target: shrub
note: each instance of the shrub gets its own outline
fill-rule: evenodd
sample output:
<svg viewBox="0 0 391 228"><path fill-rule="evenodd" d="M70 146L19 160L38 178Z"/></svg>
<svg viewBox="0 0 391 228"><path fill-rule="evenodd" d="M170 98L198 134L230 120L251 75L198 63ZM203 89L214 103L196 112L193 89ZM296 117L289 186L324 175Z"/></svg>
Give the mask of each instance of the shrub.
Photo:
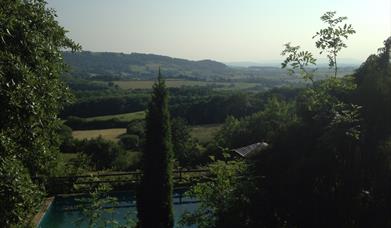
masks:
<svg viewBox="0 0 391 228"><path fill-rule="evenodd" d="M120 153L113 163L113 169L117 170L118 171L127 171L134 170L140 168L140 161L141 153L137 152L131 152L133 151L128 152L124 151L125 152Z"/></svg>
<svg viewBox="0 0 391 228"><path fill-rule="evenodd" d="M122 149L119 145L111 141L98 137L99 138L89 140L85 140L84 143L82 150L90 159L91 161L91 165L95 167L95 168L99 170L104 169L111 168L113 167L113 163L115 160L123 150Z"/></svg>
<svg viewBox="0 0 391 228"><path fill-rule="evenodd" d="M23 166L21 162L12 157L0 157L0 223L2 227L12 227L13 225L20 226L27 223L26 218L29 217L36 207L42 196L37 186L33 184L27 171Z"/></svg>
<svg viewBox="0 0 391 228"><path fill-rule="evenodd" d="M133 135L137 135L141 138L144 138L145 132L145 121L143 120L133 120L127 127L127 134Z"/></svg>
<svg viewBox="0 0 391 228"><path fill-rule="evenodd" d="M140 136L136 135L125 134L120 137L120 144L126 149L137 149L139 146L139 137Z"/></svg>

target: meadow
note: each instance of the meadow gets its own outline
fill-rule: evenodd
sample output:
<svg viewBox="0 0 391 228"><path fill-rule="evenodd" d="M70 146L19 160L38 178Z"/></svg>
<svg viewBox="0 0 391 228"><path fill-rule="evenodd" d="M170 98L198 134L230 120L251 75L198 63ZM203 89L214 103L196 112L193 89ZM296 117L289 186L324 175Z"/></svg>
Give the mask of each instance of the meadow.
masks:
<svg viewBox="0 0 391 228"><path fill-rule="evenodd" d="M134 112L121 114L111 115L98 116L94 117L85 118L86 121L103 121L113 119L117 119L121 121L125 121L128 122L139 119L144 119L145 117L145 113L144 111L140 111L138 112Z"/></svg>
<svg viewBox="0 0 391 228"><path fill-rule="evenodd" d="M196 139L201 143L206 143L211 141L219 130L220 130L221 126L221 124L207 124L205 125L199 125L193 126L191 127L191 131L190 133L192 137Z"/></svg>
<svg viewBox="0 0 391 228"><path fill-rule="evenodd" d="M76 130L72 132L72 136L77 139L87 139L96 138L100 136L105 139L117 142L119 140L119 136L126 133L126 128L112 128L110 129L85 130ZM201 125L191 126L191 131L190 133L192 137L196 139L201 143L206 143L212 140L217 132L221 128L221 124L208 124L206 125ZM98 116L94 118L99 118Z"/></svg>
<svg viewBox="0 0 391 228"><path fill-rule="evenodd" d="M114 128L110 129L106 129L90 130L76 130L72 132L72 135L74 138L82 140L83 139L89 139L96 138L100 136L105 139L117 142L119 140L119 136L126 133L126 128Z"/></svg>

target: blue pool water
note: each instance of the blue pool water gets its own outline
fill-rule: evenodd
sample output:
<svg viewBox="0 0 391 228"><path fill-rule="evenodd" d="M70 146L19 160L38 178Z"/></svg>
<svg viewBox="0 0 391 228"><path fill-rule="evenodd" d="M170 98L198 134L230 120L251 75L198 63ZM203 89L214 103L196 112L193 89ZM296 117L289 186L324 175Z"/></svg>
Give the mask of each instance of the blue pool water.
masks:
<svg viewBox="0 0 391 228"><path fill-rule="evenodd" d="M71 197L56 197L38 226L40 228L60 228L83 227L87 227L87 219L83 215L79 209L75 208L77 204L77 197L73 196ZM130 216L134 221L136 218L135 195L131 192L122 192L110 195L118 199L118 203L115 207L112 214L104 214L103 217L112 218L111 216L113 215L114 220L122 224L125 224L125 217L130 215ZM174 207L174 214L175 220L177 223L184 211L193 212L197 208L198 202L193 198L183 196L182 192L176 192L173 197ZM196 227L195 225L190 227Z"/></svg>

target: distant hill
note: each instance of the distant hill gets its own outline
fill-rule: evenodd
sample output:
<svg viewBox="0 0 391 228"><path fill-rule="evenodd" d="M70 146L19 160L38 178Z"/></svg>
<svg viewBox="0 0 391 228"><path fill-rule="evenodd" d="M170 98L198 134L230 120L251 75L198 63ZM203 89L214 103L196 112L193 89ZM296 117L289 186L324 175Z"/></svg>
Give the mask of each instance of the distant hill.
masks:
<svg viewBox="0 0 391 228"><path fill-rule="evenodd" d="M280 67L283 60L283 59L278 60L277 59L273 60L267 60L256 62L245 61L233 62L226 62L225 64L231 67L262 67L267 66ZM363 62L361 61L356 59L350 58L339 58L338 61L338 65L342 67L357 67ZM317 63L318 67L328 67L329 61L328 59L324 58L318 58Z"/></svg>
<svg viewBox="0 0 391 228"><path fill-rule="evenodd" d="M146 80L156 78L159 65L161 67L163 75L168 78L199 80L208 81L257 80L269 80L277 81L286 80L290 81L299 79L299 77L293 77L288 75L286 69L281 69L279 64L270 62L263 64L270 64L268 65L259 64L244 62L235 66L231 62L230 66L211 60L205 60L195 61L152 54L133 53L129 54L106 52L93 52L85 51L77 53L64 52L64 56L65 62L71 66L71 75L80 78L90 78L103 80L136 79ZM322 61L320 61L318 71L319 79L327 75L331 75L332 73L327 66L322 65ZM357 66L348 66L340 64L339 75L351 74Z"/></svg>
<svg viewBox="0 0 391 228"><path fill-rule="evenodd" d="M75 76L86 78L95 77L113 77L126 78L145 79L156 78L158 67L160 66L165 76L176 78L208 79L213 80L218 78L229 77L231 72L229 67L222 63L210 60L193 61L165 56L150 54L133 53L129 54L105 52L91 52L86 51L77 53L64 52L64 56L65 62L71 66L72 70L71 74Z"/></svg>

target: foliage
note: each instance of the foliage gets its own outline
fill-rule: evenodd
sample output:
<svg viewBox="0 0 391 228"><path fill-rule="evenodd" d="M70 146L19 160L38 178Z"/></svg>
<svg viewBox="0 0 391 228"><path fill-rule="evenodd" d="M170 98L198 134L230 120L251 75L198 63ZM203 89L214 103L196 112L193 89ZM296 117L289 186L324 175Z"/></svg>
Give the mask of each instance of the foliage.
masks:
<svg viewBox="0 0 391 228"><path fill-rule="evenodd" d="M246 224L248 214L249 198L245 195L250 191L256 191L255 186L251 180L244 175L247 169L246 164L242 161L233 161L227 162L221 161L217 161L209 166L211 177L206 183L199 183L192 187L187 194L200 200L200 205L195 212L192 213L188 212L183 215L180 222L183 225L189 225L196 224L199 228L222 227L246 227L250 224Z"/></svg>
<svg viewBox="0 0 391 228"><path fill-rule="evenodd" d="M216 140L219 145L233 148L244 146L258 142L265 141L269 143L274 141L276 137L288 127L294 123L296 118L294 114L294 104L280 100L276 97L272 97L267 102L263 111L258 112L242 119L237 119L229 116L223 126L216 136Z"/></svg>
<svg viewBox="0 0 391 228"><path fill-rule="evenodd" d="M68 117L64 124L68 126L74 130L85 130L100 129L121 128L125 128L129 125L129 121L127 120L122 120L118 118L104 119L103 120L97 119L92 119L82 118L71 116L69 117Z"/></svg>
<svg viewBox="0 0 391 228"><path fill-rule="evenodd" d="M190 128L184 120L180 118L174 118L171 122L172 137L173 151L176 159L181 167L188 167L193 166L200 162L200 154L199 147L197 147L196 142L192 138L190 134L191 130Z"/></svg>
<svg viewBox="0 0 391 228"><path fill-rule="evenodd" d="M143 120L135 120L131 122L130 122L127 128L126 134L136 135L140 137L138 138L144 138L145 136L145 121Z"/></svg>
<svg viewBox="0 0 391 228"><path fill-rule="evenodd" d="M121 145L126 149L137 149L139 146L139 137L140 136L136 135L125 134L120 137L120 145Z"/></svg>
<svg viewBox="0 0 391 228"><path fill-rule="evenodd" d="M304 80L310 80L313 84L314 80L314 73L316 69L312 70L308 69L310 65L316 65L316 60L313 56L309 51L298 51L300 50L300 46L293 46L292 47L290 43L284 44L285 48L281 54L283 56L288 55L288 57L284 60L282 64L281 63L282 68L285 68L289 66L288 72L290 75L294 74L296 69L298 69L301 76Z"/></svg>
<svg viewBox="0 0 391 228"><path fill-rule="evenodd" d="M389 117L391 114L390 103L391 105L391 77L390 54L391 38L388 38L384 43L384 47L380 51L378 55L370 55L367 59L359 68L354 75L355 82L357 83L357 91L354 96L356 101L359 105L363 106L362 113L366 121L366 125L365 126L366 130L365 134L371 143L371 144L385 140L391 132L391 122Z"/></svg>
<svg viewBox="0 0 391 228"><path fill-rule="evenodd" d="M147 105L148 99L148 95L145 93L117 94L111 91L100 92L89 92L85 90L81 92L73 92L79 97L73 104L67 105L61 113L63 117L74 116L83 117L87 117L104 116L118 114L137 112L145 109ZM123 118L123 120L127 119L132 120L129 118ZM110 118L117 118L117 116L114 116Z"/></svg>
<svg viewBox="0 0 391 228"><path fill-rule="evenodd" d="M226 95L220 95L203 97L190 102L180 103L179 102L174 105L170 106L170 109L173 117L180 117L186 120L190 124L203 124L220 123L224 121L229 115L237 117L241 117L245 116L254 112L258 108L254 105L255 101L248 94L240 93L230 93Z"/></svg>
<svg viewBox="0 0 391 228"><path fill-rule="evenodd" d="M335 18L336 12L335 11L331 12L327 12L321 16L321 20L327 24L329 24L327 28L322 29L313 36L313 38L318 37L320 38L316 42L316 47L321 49L320 55L325 51L329 60L329 67L334 69L334 75L336 78L338 69L337 62L337 55L342 49L347 47L347 46L342 39L347 39L349 35L353 34L356 32L353 28L351 24L347 25L339 26L340 22L341 23L348 18L346 17L339 17Z"/></svg>
<svg viewBox="0 0 391 228"><path fill-rule="evenodd" d="M63 124L62 125L61 124L57 130L57 133L59 137L60 143L60 151L63 152L69 153L76 152L71 150L75 147L74 143L75 143L72 136L72 129L69 127Z"/></svg>
<svg viewBox="0 0 391 228"><path fill-rule="evenodd" d="M65 36L65 31L55 20L54 11L46 9L44 1L7 1L2 4L2 13L0 19L2 26L0 32L1 36L0 59L2 63L0 70L0 105L3 110L0 115L0 127L4 133L19 145L17 154L31 174L47 173L47 164L55 158L52 154L58 144L54 131L58 123L56 116L67 97L66 88L59 79L59 75L65 70L61 51L65 48L77 49L79 47Z"/></svg>
<svg viewBox="0 0 391 228"><path fill-rule="evenodd" d="M251 197L253 205L259 205L252 209L259 212L251 216L250 220L259 227L366 227L370 226L385 227L390 226L390 220L388 215L390 198L390 162L391 154L388 146L390 133L388 122L387 107L389 99L387 82L389 65L380 67L382 53L378 56L372 56L362 66L353 77L347 76L340 79L333 78L320 82L314 83L314 86L306 89L297 97L296 108L297 122L278 134L274 139L268 150L258 154L252 167L255 176L263 177L257 185L261 190ZM377 127L371 124L378 123ZM371 81L368 85L363 83ZM383 86L384 90L378 90Z"/></svg>
<svg viewBox="0 0 391 228"><path fill-rule="evenodd" d="M123 153L122 148L117 144L113 142L105 140L100 137L94 139L88 140L84 140L82 148L82 152L88 156L91 162L91 164L95 169L100 170L109 168L113 167L114 160L119 156L119 154Z"/></svg>
<svg viewBox="0 0 391 228"><path fill-rule="evenodd" d="M258 137L266 138L270 144L267 150L257 154L250 162L249 175L257 180L253 183L258 187L245 193L243 198L247 198L252 202L244 208L252 212L243 217L236 216L242 223L236 226L247 227L384 227L388 227L391 223L389 216L391 198L390 191L391 157L389 141L391 135L390 114L390 70L390 39L388 39L378 55L371 55L354 75L341 78L332 77L326 80L314 82L313 86L302 90L294 101L288 101L284 106L273 100L258 113L242 119L228 118L216 140L220 145L232 147L245 144L247 139ZM218 226L216 221L226 218L224 214L212 214L213 210L204 210L203 212L189 217L187 221L198 222L200 217L204 216L204 221L211 222L203 226ZM346 46L338 40L334 40L331 55L336 76L337 69L336 60L337 52ZM298 54L298 47L287 46L286 52L291 54L285 62L286 67ZM334 19L334 12L321 18L329 22L331 26L335 26L346 18ZM335 33L344 37L355 32L347 25L343 29L351 30L344 34L342 30ZM240 204L230 202L224 208L241 208ZM234 192L245 183L240 181L237 185L232 184L226 188L232 187ZM211 198L206 201L214 203L208 207L213 209L216 204ZM300 70L300 62L292 66ZM213 197L219 196L216 192ZM233 217L239 213L230 215Z"/></svg>
<svg viewBox="0 0 391 228"><path fill-rule="evenodd" d="M138 190L137 199L137 206L139 222L139 227L151 227L162 228L173 227L174 222L173 219L172 202L173 186L172 180L173 158L171 139L171 129L170 118L168 108L168 93L159 70L159 76L153 88L152 98L149 104L146 119L146 137L145 148L142 159L142 166L143 176Z"/></svg>
<svg viewBox="0 0 391 228"><path fill-rule="evenodd" d="M0 185L0 192L8 194L1 197L1 226L8 227L12 225L21 226L21 222L26 221L28 213L32 212L33 206L40 200L38 188L32 182L30 177L50 174L56 160L59 141L56 131L60 125L57 116L63 105L70 97L65 85L61 81L59 77L66 69L62 55L63 50L71 49L76 50L80 47L66 36L66 32L56 21L54 11L46 8L46 2L42 0L3 0L0 5L0 105L1 109L0 116L0 146L1 170L2 179ZM36 178L34 182L38 182Z"/></svg>
<svg viewBox="0 0 391 228"><path fill-rule="evenodd" d="M53 171L53 175L56 176L70 176L83 175L87 172L91 170L90 166L91 162L88 156L82 153L60 153L57 164L56 168ZM58 183L48 183L47 189L46 187L47 192L59 192L55 190L53 190L59 187L64 189L64 186L59 186ZM72 186L65 186L65 188L69 188Z"/></svg>
<svg viewBox="0 0 391 228"><path fill-rule="evenodd" d="M126 224L121 224L113 218L115 214L114 208L118 205L118 200L116 197L108 196L111 189L110 185L104 184L99 184L90 190L87 196L77 199L76 200L78 209L81 210L83 217L75 221L75 224L80 227L87 218L87 224L89 228L98 227L136 227L134 222L128 215L126 219ZM99 181L99 178L95 177L95 181Z"/></svg>
<svg viewBox="0 0 391 228"><path fill-rule="evenodd" d="M0 157L0 223L2 227L9 227L16 224L20 224L21 225L30 222L27 220L36 207L39 206L39 201L43 196L37 185L33 183L26 169L21 162L13 157Z"/></svg>
<svg viewBox="0 0 391 228"><path fill-rule="evenodd" d="M140 164L141 152L127 151L126 152L120 153L116 158L113 163L113 168L114 170L123 171L133 171L140 168Z"/></svg>

